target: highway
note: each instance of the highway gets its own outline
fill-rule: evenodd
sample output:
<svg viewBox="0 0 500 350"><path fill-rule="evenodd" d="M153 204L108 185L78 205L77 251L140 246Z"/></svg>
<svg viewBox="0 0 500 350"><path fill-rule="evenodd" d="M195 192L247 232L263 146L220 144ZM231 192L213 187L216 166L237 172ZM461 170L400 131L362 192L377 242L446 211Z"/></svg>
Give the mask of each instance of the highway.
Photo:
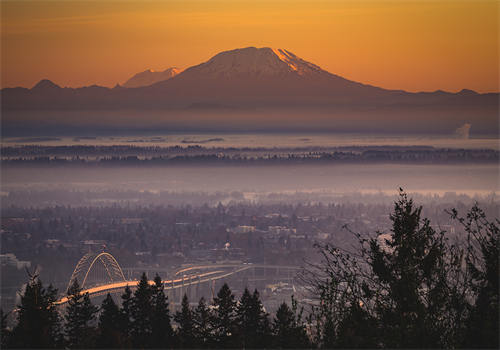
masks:
<svg viewBox="0 0 500 350"><path fill-rule="evenodd" d="M166 290L180 288L190 285L209 281L224 278L220 276L208 277L225 272L223 271L212 271L203 274L188 276L181 278L170 280L163 280L161 284L164 284ZM97 296L117 291L117 290L124 289L127 285L132 289L136 288L139 282L137 279L133 281L126 281L107 284L89 288L81 291L82 295L87 293L91 296ZM57 305L68 303L68 296L65 296L54 303ZM156 282L149 280L149 284L152 285ZM228 275L226 274L222 276Z"/></svg>
<svg viewBox="0 0 500 350"><path fill-rule="evenodd" d="M187 267L177 271L174 275L179 275L179 274L195 270L200 270L214 268L235 268L240 267L243 265L229 264L214 264L210 265L202 265ZM299 270L303 268L296 266L276 265L256 264L247 264L248 268L265 268L280 269Z"/></svg>
<svg viewBox="0 0 500 350"><path fill-rule="evenodd" d="M176 278L169 280L161 280L166 290L170 290L179 288L183 288L188 286L222 279L249 269L258 268L265 268L297 270L301 268L294 266L275 266L255 264L236 265L234 264L223 264L219 265L207 265L187 267L176 272L175 276L183 274L182 278ZM103 295L125 289L127 285L132 289L136 289L139 282L138 280L128 281L116 282L88 288L81 291L81 295L87 293L92 297ZM184 273L197 270L205 270L210 268L234 268L230 271L224 270L219 270L202 273L186 275ZM68 301L68 296L65 296L54 303L57 305L65 305ZM154 280L149 280L150 285L154 284Z"/></svg>

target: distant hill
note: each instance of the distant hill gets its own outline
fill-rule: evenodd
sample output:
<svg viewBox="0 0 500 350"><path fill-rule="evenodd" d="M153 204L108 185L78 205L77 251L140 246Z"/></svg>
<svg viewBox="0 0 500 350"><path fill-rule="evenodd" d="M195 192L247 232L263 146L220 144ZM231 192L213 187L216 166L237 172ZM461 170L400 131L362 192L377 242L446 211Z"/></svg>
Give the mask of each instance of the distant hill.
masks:
<svg viewBox="0 0 500 350"><path fill-rule="evenodd" d="M158 82L167 80L175 76L181 72L181 70L175 67L171 67L163 71L158 72L150 69L136 74L125 82L122 86L128 88L134 88L152 85Z"/></svg>
<svg viewBox="0 0 500 350"><path fill-rule="evenodd" d="M160 72L146 71L135 75L123 85L111 89L97 86L77 88L62 88L47 80L43 80L31 89L21 88L8 88L1 91L3 119L3 125L9 127L13 125L22 126L21 120L39 121L40 115L49 115L50 123L54 123L54 115L79 113L78 123L90 122L88 118L81 115L97 111L107 118L101 119L96 117L92 123L97 126L106 120L107 126L149 127L152 122L167 129L173 126L182 129L187 126L195 128L210 124L210 128L233 126L245 130L249 128L264 129L270 126L270 120L274 118L273 128L287 127L296 128L330 129L344 131L357 131L364 128L370 129L428 132L452 132L466 123L471 124L472 132L498 132L498 93L481 94L465 89L457 93L443 91L412 93L401 90L389 90L352 81L326 71L286 50L250 47L221 52L202 64L190 67L179 73L173 68ZM70 124L76 121L66 116L59 123ZM205 113L215 114L216 118L199 116ZM128 118L116 119L118 114ZM264 117L271 113L273 118ZM285 115L293 116L286 120ZM222 117L220 113L230 115Z"/></svg>

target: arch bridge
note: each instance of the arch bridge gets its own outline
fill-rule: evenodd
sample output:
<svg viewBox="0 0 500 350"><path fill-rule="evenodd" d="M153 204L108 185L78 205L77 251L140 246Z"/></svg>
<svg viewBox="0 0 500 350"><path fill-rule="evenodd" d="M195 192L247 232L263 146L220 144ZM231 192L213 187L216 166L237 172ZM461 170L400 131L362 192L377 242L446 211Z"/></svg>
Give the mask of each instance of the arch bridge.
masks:
<svg viewBox="0 0 500 350"><path fill-rule="evenodd" d="M67 292L76 279L79 282L82 289L85 289L89 277L94 277L98 280L102 280L102 277L108 277L111 283L118 282L122 282L127 281L120 266L114 257L110 254L106 252L95 253L89 252L82 257L78 262L70 278L66 291ZM91 275L91 271L95 273Z"/></svg>
<svg viewBox="0 0 500 350"><path fill-rule="evenodd" d="M132 289L136 288L138 284L138 280L126 280L122 269L115 258L110 253L104 252L98 253L88 253L81 258L77 264L71 276L67 290L73 284L75 280L82 281L80 286L83 294L88 293L92 297L113 293L121 292L128 286ZM211 264L209 265L195 265L178 270L171 279L166 280L162 280L165 290L172 292L177 289L181 290L180 296L183 290L192 286L198 287L203 283L215 283L215 281L227 278L231 276L245 271L259 269L266 269L283 270L291 272L300 269L300 267L294 266L281 266L257 264ZM68 299L67 294L56 302L57 306L67 303ZM155 284L151 279L148 283ZM105 284L102 280L106 280Z"/></svg>

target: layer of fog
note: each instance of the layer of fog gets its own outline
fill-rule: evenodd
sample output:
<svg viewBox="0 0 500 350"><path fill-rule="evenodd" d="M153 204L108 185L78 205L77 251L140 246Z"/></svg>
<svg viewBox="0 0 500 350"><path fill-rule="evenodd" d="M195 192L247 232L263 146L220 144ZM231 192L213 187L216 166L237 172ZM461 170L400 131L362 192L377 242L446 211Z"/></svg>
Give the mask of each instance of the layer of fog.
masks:
<svg viewBox="0 0 500 350"><path fill-rule="evenodd" d="M161 134L174 132L187 133L241 133L250 132L255 133L270 132L315 133L319 132L405 135L447 135L451 137L464 136L464 132L456 134L456 130L469 123L468 137L475 138L482 136L498 138L498 103L474 105L453 105L439 107L432 105L415 106L411 105L369 107L371 106L347 106L339 105L332 109L327 108L319 103L313 106L299 107L290 105L285 108L252 108L244 109L222 108L180 109L172 110L138 109L73 111L69 110L38 110L34 111L6 110L2 112L2 137L58 137L62 135L70 135L74 137L104 135ZM489 97L493 101L494 96Z"/></svg>
<svg viewBox="0 0 500 350"><path fill-rule="evenodd" d="M447 191L470 196L496 193L500 192L499 179L499 168L495 165L383 165L342 164L342 165L241 166L201 166L152 168L136 167L96 168L61 167L43 168L16 168L2 167L1 172L2 195L4 199L13 191L53 190L102 192L103 191L130 191L156 193L164 192L181 193L227 193L240 192L245 200L259 200L271 194L280 195L295 195L299 193L303 201L313 201L326 194L336 196L354 192L368 194L378 193L394 195L400 186L409 192L421 194L444 195Z"/></svg>

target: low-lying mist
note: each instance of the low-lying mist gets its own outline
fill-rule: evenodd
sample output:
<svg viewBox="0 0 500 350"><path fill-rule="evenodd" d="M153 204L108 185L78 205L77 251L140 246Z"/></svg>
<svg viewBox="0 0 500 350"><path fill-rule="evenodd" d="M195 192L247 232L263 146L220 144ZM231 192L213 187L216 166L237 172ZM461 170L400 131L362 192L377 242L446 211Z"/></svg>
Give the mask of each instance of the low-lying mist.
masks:
<svg viewBox="0 0 500 350"><path fill-rule="evenodd" d="M349 193L380 194L395 194L399 186L411 193L441 195L450 192L472 196L498 193L498 168L496 164L454 165L364 164L339 164L335 165L244 166L187 166L165 167L104 167L100 168L78 167L32 167L28 168L6 167L1 168L3 205L20 204L13 193L45 191L36 204L68 204L83 203L81 199L75 200L82 193L90 193L88 202L118 201L163 203L194 203L238 200L261 201L273 200L284 201L323 201L327 202ZM35 203L35 194L24 196L25 201ZM206 198L198 198L198 193L206 194ZM359 197L360 203L368 197ZM196 194L191 199L189 194Z"/></svg>

